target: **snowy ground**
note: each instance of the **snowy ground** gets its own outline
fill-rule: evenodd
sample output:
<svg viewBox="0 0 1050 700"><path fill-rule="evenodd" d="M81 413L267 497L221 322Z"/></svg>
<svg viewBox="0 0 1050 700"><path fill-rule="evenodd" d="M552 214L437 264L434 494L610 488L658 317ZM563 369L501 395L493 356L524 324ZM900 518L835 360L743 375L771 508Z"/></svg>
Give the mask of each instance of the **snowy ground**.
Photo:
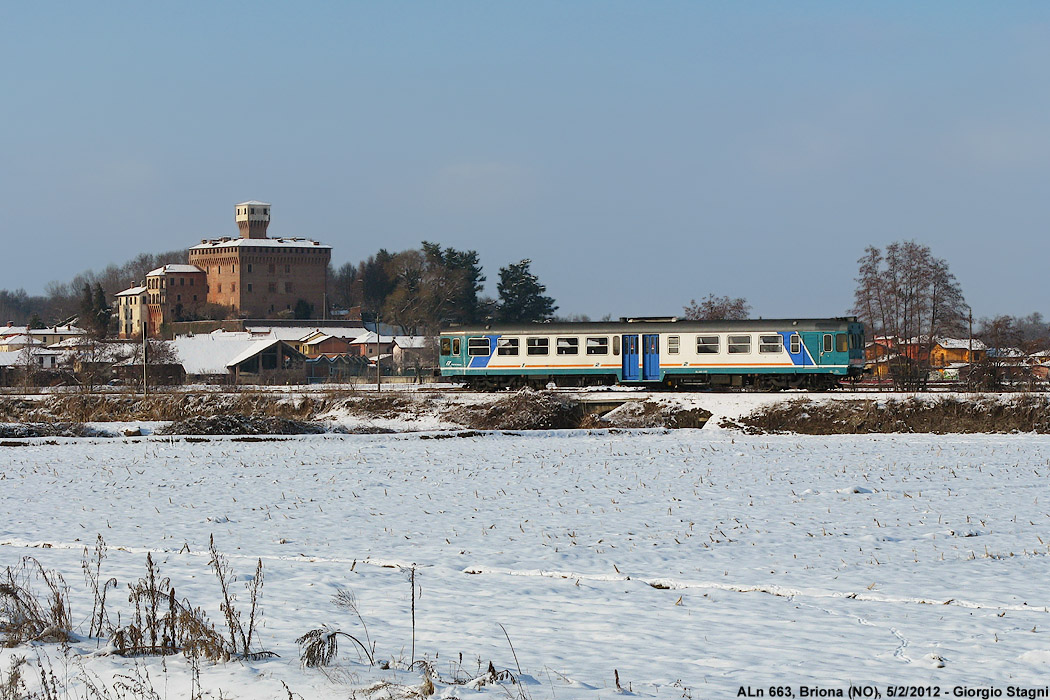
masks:
<svg viewBox="0 0 1050 700"><path fill-rule="evenodd" d="M953 686L1044 686L1050 666L1050 517L1046 508L1050 438L1031 436L750 437L720 431L570 432L426 439L421 434L308 436L273 442L73 439L0 449L0 566L13 566L27 554L64 573L73 593L73 619L85 627L92 608L80 571L82 552L101 533L110 548L101 572L120 581L109 605L127 621L126 584L142 576L148 551L182 596L205 608L219 624L218 592L206 552L210 535L242 576L264 564L262 646L281 658L201 668L201 685L224 698L286 698L282 681L304 698L387 697L388 691L361 691L380 679L416 688L422 676L404 669L412 654L410 566L417 567L415 658L428 658L443 677L477 675L490 661L526 681L517 687L436 685L438 697L608 698L616 694L614 670L624 690L641 697L735 697L740 686L818 686L845 689L851 684L939 685L948 696ZM189 697L186 661L94 656L99 642L83 639L65 657L56 645L2 651L0 669L7 670L10 655L46 655L74 689L82 666L103 677L135 667L149 674L161 697ZM343 643L339 663L327 674L300 668L295 638L324 623L361 635L356 618L329 602L340 586L353 590L380 659L395 660L392 671L370 669Z"/></svg>

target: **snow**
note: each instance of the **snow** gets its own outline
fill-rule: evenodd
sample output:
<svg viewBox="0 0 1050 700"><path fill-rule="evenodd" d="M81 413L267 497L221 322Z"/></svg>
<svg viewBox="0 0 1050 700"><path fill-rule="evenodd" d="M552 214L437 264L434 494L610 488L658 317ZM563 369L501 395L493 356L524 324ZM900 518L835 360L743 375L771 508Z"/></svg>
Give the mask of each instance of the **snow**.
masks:
<svg viewBox="0 0 1050 700"><path fill-rule="evenodd" d="M190 250L207 250L217 248L255 247L276 248L299 248L308 247L322 249L331 249L330 245L324 245L310 239L300 238L271 238L259 239L237 238L207 240L190 248Z"/></svg>
<svg viewBox="0 0 1050 700"><path fill-rule="evenodd" d="M146 277L157 276L168 274L204 273L202 269L194 265L184 264L166 264L147 273Z"/></svg>
<svg viewBox="0 0 1050 700"><path fill-rule="evenodd" d="M528 698L607 698L615 694L614 670L624 690L644 698L735 697L739 687L819 685L846 690L850 684L1043 686L1050 657L1050 546L1045 499L1050 436L747 436L724 430L674 431L558 431L516 435L488 433L430 440L433 434L307 436L262 443L223 438L191 443L175 438L61 439L4 449L0 494L0 565L14 565L26 554L66 575L76 622L90 617L91 600L80 575L81 552L101 533L110 547L101 574L119 579L107 606L127 619L126 585L142 576L148 552L179 592L221 623L217 585L207 566L209 535L242 577L264 562L263 613L258 645L281 657L200 667L201 684L215 697L286 698L281 682L305 698L381 697L361 690L384 680L418 688L423 676L407 669L412 641L409 566L416 568L416 658L428 658L441 675L479 676L489 662L522 677ZM330 603L340 586L352 589L380 659L404 660L388 671L370 668L343 642L337 666L326 674L300 666L295 638L324 624L361 636L356 617ZM96 655L106 642L82 639L70 647L76 661L100 676L141 668L172 697L188 697L190 672L182 657L126 659ZM438 697L518 697L517 686L448 686L435 679ZM694 397L726 414L756 405L752 395ZM47 654L61 674L66 667L57 644L0 651L0 669L12 655Z"/></svg>
<svg viewBox="0 0 1050 700"><path fill-rule="evenodd" d="M187 374L226 374L228 366L235 363L235 358L246 358L278 341L269 337L260 338L256 335L245 332L225 332L220 330L209 334L189 336L177 336L171 341L171 345Z"/></svg>

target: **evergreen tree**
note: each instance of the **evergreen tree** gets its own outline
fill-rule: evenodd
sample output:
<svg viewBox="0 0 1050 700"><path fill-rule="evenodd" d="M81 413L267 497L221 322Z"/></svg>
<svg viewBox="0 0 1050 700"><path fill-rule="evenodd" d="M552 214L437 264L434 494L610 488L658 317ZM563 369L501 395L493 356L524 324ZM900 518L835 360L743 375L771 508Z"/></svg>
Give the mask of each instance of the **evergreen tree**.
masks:
<svg viewBox="0 0 1050 700"><path fill-rule="evenodd" d="M550 319L557 308L553 298L544 295L546 288L530 270L531 260L525 259L499 270L499 281L497 287L499 298L497 317L499 321L513 323L537 321Z"/></svg>
<svg viewBox="0 0 1050 700"><path fill-rule="evenodd" d="M43 329L46 327L42 320L40 319L39 315L34 312L30 318L27 324L27 328L30 330L36 330Z"/></svg>

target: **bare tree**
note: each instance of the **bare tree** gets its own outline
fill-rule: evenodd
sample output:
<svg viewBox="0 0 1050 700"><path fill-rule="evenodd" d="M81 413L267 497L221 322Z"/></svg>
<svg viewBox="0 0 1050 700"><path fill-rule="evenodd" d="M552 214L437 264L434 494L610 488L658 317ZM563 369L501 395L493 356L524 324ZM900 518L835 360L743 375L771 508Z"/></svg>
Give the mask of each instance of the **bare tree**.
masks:
<svg viewBox="0 0 1050 700"><path fill-rule="evenodd" d="M745 298L731 298L727 296L717 296L713 294L709 294L698 302L694 298L687 306L683 307L684 318L691 320L743 320L749 317L751 307Z"/></svg>
<svg viewBox="0 0 1050 700"><path fill-rule="evenodd" d="M929 366L929 353L938 338L962 332L967 305L960 287L945 260L934 257L929 247L911 240L889 244L884 251L870 245L860 259L853 312L869 327L873 335L889 337L897 351L890 368L897 387L924 385Z"/></svg>

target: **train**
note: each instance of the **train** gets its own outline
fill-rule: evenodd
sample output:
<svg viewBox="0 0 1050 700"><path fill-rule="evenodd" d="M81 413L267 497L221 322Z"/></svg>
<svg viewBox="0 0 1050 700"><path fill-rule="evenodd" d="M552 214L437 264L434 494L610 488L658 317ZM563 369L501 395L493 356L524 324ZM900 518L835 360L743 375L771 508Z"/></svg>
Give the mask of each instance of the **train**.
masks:
<svg viewBox="0 0 1050 700"><path fill-rule="evenodd" d="M857 378L864 372L864 326L856 317L695 321L672 318L624 318L617 322L561 322L453 327L440 333L439 350L440 375L462 382L471 388L495 390L527 387L617 385L673 389L779 390L784 389L824 390L839 387L842 382Z"/></svg>

